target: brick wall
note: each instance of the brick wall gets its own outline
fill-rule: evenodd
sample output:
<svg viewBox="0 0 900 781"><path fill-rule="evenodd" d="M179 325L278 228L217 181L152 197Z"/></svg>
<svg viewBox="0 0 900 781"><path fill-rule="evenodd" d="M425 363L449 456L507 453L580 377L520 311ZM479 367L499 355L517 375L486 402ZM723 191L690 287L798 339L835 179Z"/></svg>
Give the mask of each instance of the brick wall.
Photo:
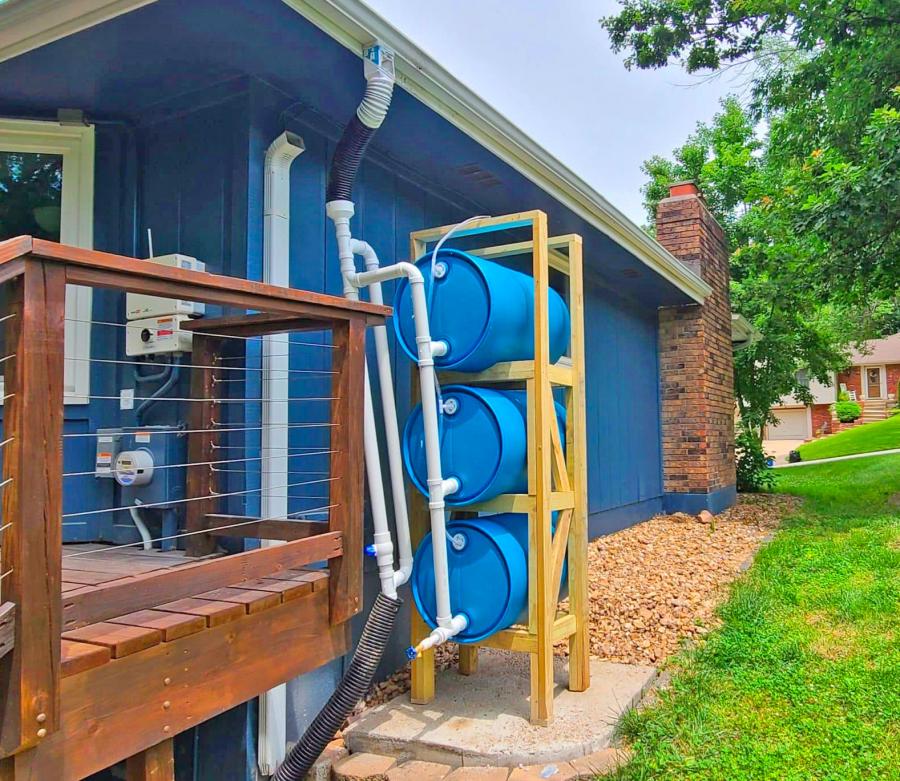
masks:
<svg viewBox="0 0 900 781"><path fill-rule="evenodd" d="M733 363L729 290L728 247L723 231L711 214L693 184L683 183L671 187L671 195L659 203L656 224L658 241L710 285L712 292L703 304L659 309L659 339L664 489L672 509L693 509L698 503L694 500L681 502L677 494L725 495L735 484Z"/></svg>
<svg viewBox="0 0 900 781"><path fill-rule="evenodd" d="M814 404L811 409L812 427L812 436L815 437L825 434L832 433L833 424L832 423L832 410L830 404Z"/></svg>
<svg viewBox="0 0 900 781"><path fill-rule="evenodd" d="M863 396L861 384L861 375L859 366L855 366L838 373L837 380L837 391L839 392L843 383L846 387L847 391L855 391L857 395L857 400L862 400Z"/></svg>
<svg viewBox="0 0 900 781"><path fill-rule="evenodd" d="M900 364L889 364L886 366L887 388L887 398L892 401L896 401L898 398L898 384L900 384Z"/></svg>

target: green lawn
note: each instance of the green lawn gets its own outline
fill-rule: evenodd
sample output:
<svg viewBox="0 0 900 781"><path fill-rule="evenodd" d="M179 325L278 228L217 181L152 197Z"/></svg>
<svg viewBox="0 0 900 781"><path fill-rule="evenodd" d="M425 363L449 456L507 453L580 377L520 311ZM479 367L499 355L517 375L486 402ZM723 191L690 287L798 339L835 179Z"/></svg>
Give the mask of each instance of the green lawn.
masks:
<svg viewBox="0 0 900 781"><path fill-rule="evenodd" d="M729 600L719 610L724 625L709 636L706 644L677 658L672 685L652 708L627 715L622 730L634 749L634 759L616 776L623 781L657 779L743 781L874 781L900 778L900 508L900 454L783 470L778 476L778 490L807 498L803 508L790 518L743 578L734 584Z"/></svg>
<svg viewBox="0 0 900 781"><path fill-rule="evenodd" d="M884 420L863 425L801 445L798 449L804 461L900 448L900 414Z"/></svg>

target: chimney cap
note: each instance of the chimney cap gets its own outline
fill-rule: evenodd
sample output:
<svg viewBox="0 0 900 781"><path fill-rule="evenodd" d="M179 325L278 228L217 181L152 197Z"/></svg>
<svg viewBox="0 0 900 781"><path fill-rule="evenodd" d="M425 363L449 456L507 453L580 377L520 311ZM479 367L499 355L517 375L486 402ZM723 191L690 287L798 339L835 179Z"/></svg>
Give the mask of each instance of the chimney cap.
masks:
<svg viewBox="0 0 900 781"><path fill-rule="evenodd" d="M691 195L700 195L696 182L692 180L686 180L684 181L676 182L669 184L669 196L673 197Z"/></svg>

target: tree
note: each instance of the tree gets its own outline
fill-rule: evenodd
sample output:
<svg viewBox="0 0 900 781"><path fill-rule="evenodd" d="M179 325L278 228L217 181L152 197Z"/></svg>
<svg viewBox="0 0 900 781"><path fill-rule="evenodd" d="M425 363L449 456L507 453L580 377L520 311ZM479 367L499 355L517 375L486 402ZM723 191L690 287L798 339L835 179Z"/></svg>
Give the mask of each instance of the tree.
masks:
<svg viewBox="0 0 900 781"><path fill-rule="evenodd" d="M770 127L766 153L781 188L770 191L770 217L781 219L788 230L806 239L798 248L801 265L817 270L809 279L821 299L846 308L872 308L896 302L900 263L900 5L894 0L752 0L624 0L620 14L602 20L617 51L627 51L626 66L656 69L678 59L690 73L739 67L748 68L753 92L748 116L753 123L764 118Z"/></svg>
<svg viewBox="0 0 900 781"><path fill-rule="evenodd" d="M823 307L804 259L809 255L808 236L795 234L782 211L774 208L773 194L785 189L784 174L776 158L769 153L767 138L757 133L751 117L735 98L728 98L710 124L701 123L684 144L674 150L672 158L654 157L643 164L649 180L643 189L648 216L653 219L659 199L667 196L670 182L689 178L697 182L711 211L723 227L731 244L732 308L747 317L761 333L761 339L735 355L735 391L743 426L759 436L764 425L774 421L770 409L783 395L792 394L800 401L812 401L805 379L811 376L828 383L831 371L845 363L845 347L863 332L850 327L834 307Z"/></svg>

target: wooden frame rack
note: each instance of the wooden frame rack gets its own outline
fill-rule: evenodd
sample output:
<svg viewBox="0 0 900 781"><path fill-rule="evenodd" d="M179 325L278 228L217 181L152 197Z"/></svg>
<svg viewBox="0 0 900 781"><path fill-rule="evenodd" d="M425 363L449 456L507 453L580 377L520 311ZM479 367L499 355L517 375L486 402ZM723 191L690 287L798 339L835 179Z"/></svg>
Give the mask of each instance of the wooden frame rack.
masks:
<svg viewBox="0 0 900 781"><path fill-rule="evenodd" d="M539 210L474 221L453 234L454 239L530 229L530 240L465 250L469 253L490 260L530 255L535 287L534 360L498 364L479 374L442 372L440 382L526 388L528 416L528 494L500 496L488 502L457 508L461 512L527 512L529 527L529 594L528 625L508 628L475 645L460 645L459 672L466 675L476 673L478 645L531 654L531 723L546 725L553 717L553 645L567 639L569 648L569 690L584 691L590 684L587 589L587 512L582 260L582 239L576 234L548 237L547 215ZM549 358L548 292L552 269L563 274L568 282L566 296L571 318L570 356L550 365ZM411 701L424 705L434 697L434 650L413 663ZM444 226L411 233L411 258L419 258L455 226ZM413 490L411 521L416 544L429 529L425 499ZM563 388L567 413L565 452L555 422L553 387ZM569 611L557 611L562 569L568 556ZM431 631L414 609L411 636L414 646ZM559 512L556 532L551 532L551 515Z"/></svg>
<svg viewBox="0 0 900 781"><path fill-rule="evenodd" d="M6 291L3 430L2 541L0 548L0 768L1 781L75 781L129 757L128 781L170 781L172 736L349 650L349 619L361 609L363 522L362 420L366 328L391 313L388 307L200 272L166 268L139 260L22 237L0 243L0 284ZM137 557L107 565L108 573L71 564L89 559L62 557L62 459L65 298L67 283L197 301L259 313L205 318L194 329L191 424L188 433L187 504L188 559L141 568ZM330 457L327 523L222 516L215 487L212 416L216 396L211 371L224 339L296 331L331 332ZM281 545L226 556L216 552L217 535L284 541ZM309 574L303 566L324 561L330 569Z"/></svg>

